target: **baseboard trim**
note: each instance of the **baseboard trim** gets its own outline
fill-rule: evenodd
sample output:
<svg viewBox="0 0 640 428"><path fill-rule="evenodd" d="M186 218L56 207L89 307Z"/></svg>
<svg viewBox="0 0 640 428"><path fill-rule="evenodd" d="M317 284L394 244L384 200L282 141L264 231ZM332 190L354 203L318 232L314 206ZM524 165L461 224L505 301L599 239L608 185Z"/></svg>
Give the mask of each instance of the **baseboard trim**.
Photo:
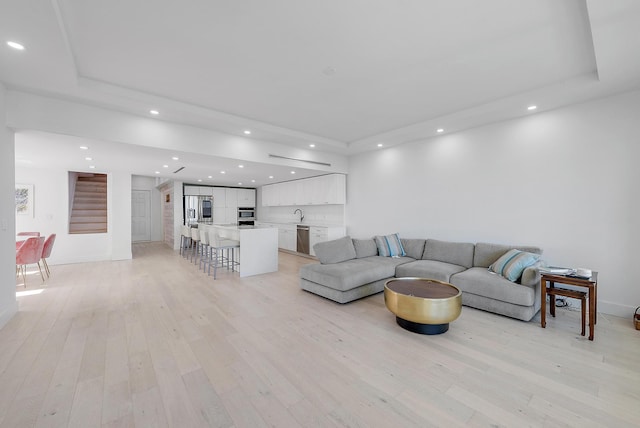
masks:
<svg viewBox="0 0 640 428"><path fill-rule="evenodd" d="M598 312L616 316L624 318L629 318L631 319L636 308L635 306L624 305L612 302L598 300Z"/></svg>

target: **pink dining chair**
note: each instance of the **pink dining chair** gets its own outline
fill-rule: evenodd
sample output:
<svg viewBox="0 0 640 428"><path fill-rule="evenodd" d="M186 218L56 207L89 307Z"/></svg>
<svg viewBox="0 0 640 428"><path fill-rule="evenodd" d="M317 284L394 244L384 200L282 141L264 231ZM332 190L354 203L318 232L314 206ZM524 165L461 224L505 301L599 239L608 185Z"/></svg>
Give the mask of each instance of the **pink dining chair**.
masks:
<svg viewBox="0 0 640 428"><path fill-rule="evenodd" d="M27 236L38 237L40 236L40 232L20 232L16 234L18 235L16 236Z"/></svg>
<svg viewBox="0 0 640 428"><path fill-rule="evenodd" d="M56 233L49 235L49 237L45 240L42 252L42 256L41 256L47 277L50 277L50 271L46 260L51 254L54 243L56 238Z"/></svg>
<svg viewBox="0 0 640 428"><path fill-rule="evenodd" d="M43 281L44 283L44 277L40 265L41 255L42 257L45 238L43 237L30 237L16 250L16 277L18 277L20 273L22 273L25 289L26 287L26 266L30 264L37 264Z"/></svg>

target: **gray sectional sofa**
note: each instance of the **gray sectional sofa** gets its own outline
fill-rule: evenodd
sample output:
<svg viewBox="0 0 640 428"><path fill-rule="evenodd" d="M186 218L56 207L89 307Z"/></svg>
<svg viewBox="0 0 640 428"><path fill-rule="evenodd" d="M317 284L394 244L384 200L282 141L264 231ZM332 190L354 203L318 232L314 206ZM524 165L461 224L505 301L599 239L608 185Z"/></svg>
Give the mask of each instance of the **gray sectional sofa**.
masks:
<svg viewBox="0 0 640 428"><path fill-rule="evenodd" d="M484 243L464 243L443 241L431 239L400 239L406 256L394 257L380 257L375 239L352 239L348 237L316 244L313 248L321 263L305 265L300 270L300 283L302 289L341 303L345 303L383 291L385 282L392 277L420 277L446 281L458 287L462 292L463 305L527 321L531 320L540 308L540 279L538 271L539 262L525 269L517 281L513 282L489 270L489 266L510 250L515 249L535 254L542 254L541 248L526 246L514 246Z"/></svg>

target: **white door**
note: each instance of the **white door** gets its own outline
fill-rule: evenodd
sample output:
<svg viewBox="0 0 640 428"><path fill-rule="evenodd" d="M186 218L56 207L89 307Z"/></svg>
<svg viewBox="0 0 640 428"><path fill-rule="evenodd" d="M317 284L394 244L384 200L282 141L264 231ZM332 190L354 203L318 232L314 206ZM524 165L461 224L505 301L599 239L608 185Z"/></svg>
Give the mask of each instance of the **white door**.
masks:
<svg viewBox="0 0 640 428"><path fill-rule="evenodd" d="M146 190L132 190L132 205L131 209L132 215L132 242L145 241L150 241L150 224L151 220L150 205L150 191Z"/></svg>

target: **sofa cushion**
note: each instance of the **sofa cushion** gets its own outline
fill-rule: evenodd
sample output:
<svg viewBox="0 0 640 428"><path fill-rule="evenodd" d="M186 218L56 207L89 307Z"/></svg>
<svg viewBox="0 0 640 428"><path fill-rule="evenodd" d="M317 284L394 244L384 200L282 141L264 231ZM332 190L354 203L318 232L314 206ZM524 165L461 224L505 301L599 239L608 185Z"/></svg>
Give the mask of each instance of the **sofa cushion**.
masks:
<svg viewBox="0 0 640 428"><path fill-rule="evenodd" d="M393 272L390 271L389 277L395 276L396 267L401 265L415 261L413 258L407 257L392 257L374 256L361 259L366 262L375 264L380 265L388 266L389 268L393 268Z"/></svg>
<svg viewBox="0 0 640 428"><path fill-rule="evenodd" d="M300 268L300 277L307 280L336 290L345 291L373 282L383 279L390 278L394 276L397 263L403 263L402 259L393 259L377 256L369 258L355 259L333 264L311 264L305 265ZM384 262L376 259L385 259L390 262Z"/></svg>
<svg viewBox="0 0 640 428"><path fill-rule="evenodd" d="M317 257L322 264L338 263L356 258L356 251L352 239L348 236L334 240L316 243L313 248Z"/></svg>
<svg viewBox="0 0 640 428"><path fill-rule="evenodd" d="M538 247L528 246L511 246L498 244L484 243L477 243L475 246L475 251L473 261L473 267L482 267L487 268L508 251L511 249L515 249L541 255L543 250Z"/></svg>
<svg viewBox="0 0 640 428"><path fill-rule="evenodd" d="M397 233L389 235L381 236L376 236L374 237L378 250L378 255L386 257L402 257L406 255L406 254L399 237Z"/></svg>
<svg viewBox="0 0 640 428"><path fill-rule="evenodd" d="M427 239L422 259L438 261L466 267L468 268L473 266L474 250L474 243L464 243L444 241L431 239Z"/></svg>
<svg viewBox="0 0 640 428"><path fill-rule="evenodd" d="M536 254L525 252L515 249L511 249L492 264L489 268L490 271L496 273L513 282L517 281L521 277L523 272L526 268L535 264L539 260L540 256Z"/></svg>
<svg viewBox="0 0 640 428"><path fill-rule="evenodd" d="M536 290L535 286L525 286L510 281L482 267L473 267L462 272L452 275L449 282L459 288L463 293L470 293L492 299L523 306L531 306L535 304Z"/></svg>
<svg viewBox="0 0 640 428"><path fill-rule="evenodd" d="M465 267L448 263L432 260L417 260L412 262L400 265L396 269L396 277L414 277L432 279L449 282L451 275L464 271Z"/></svg>
<svg viewBox="0 0 640 428"><path fill-rule="evenodd" d="M401 241L406 253L406 256L410 257L414 259L421 259L423 254L426 240L424 239L407 239L401 238Z"/></svg>
<svg viewBox="0 0 640 428"><path fill-rule="evenodd" d="M353 239L353 243L355 248L356 254L356 258L361 258L374 256L378 256L378 250L374 239Z"/></svg>

